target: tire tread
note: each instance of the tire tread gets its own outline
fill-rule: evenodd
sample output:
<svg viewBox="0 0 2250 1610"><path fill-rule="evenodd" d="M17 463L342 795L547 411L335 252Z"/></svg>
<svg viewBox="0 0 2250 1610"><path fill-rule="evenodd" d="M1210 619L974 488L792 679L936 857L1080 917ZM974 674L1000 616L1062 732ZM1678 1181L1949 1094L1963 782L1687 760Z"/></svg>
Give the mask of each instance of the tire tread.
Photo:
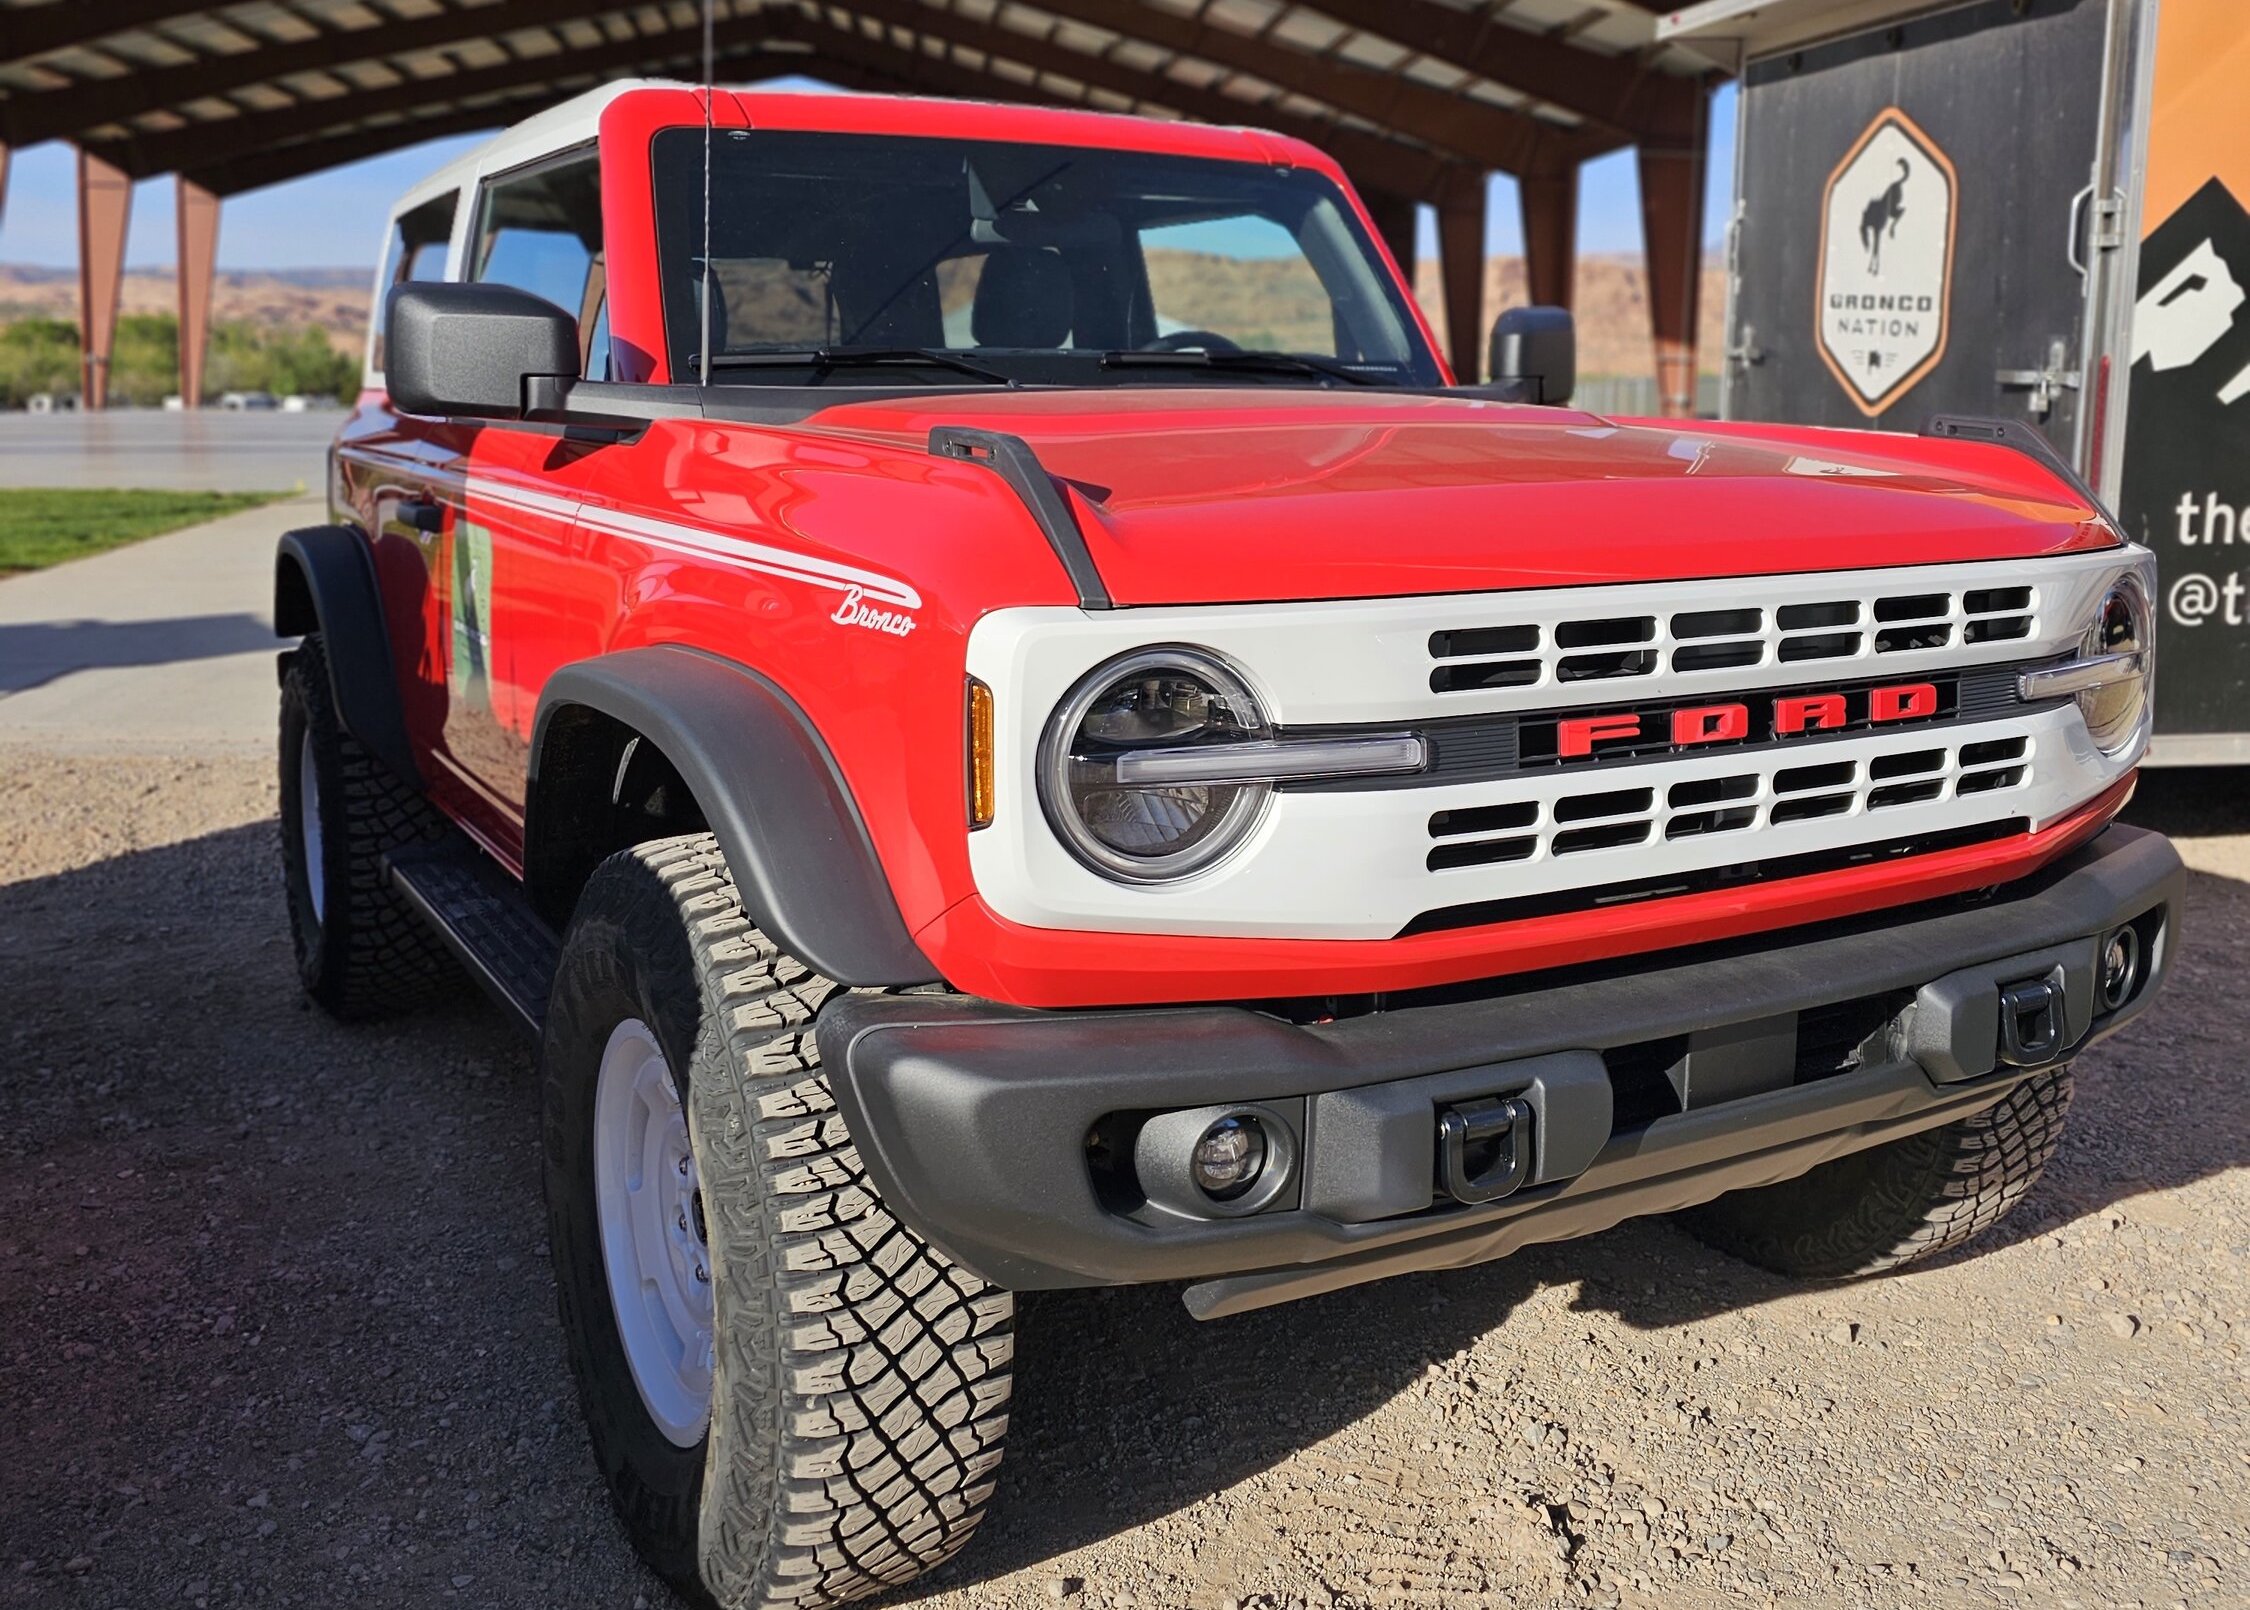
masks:
<svg viewBox="0 0 2250 1610"><path fill-rule="evenodd" d="M981 1519L1004 1447L1013 1364L1013 1297L957 1267L887 1211L869 1181L822 1071L812 1022L839 987L788 956L750 922L715 839L701 834L644 843L627 851L684 924L702 998L714 1004L687 1083L712 1250L718 1355L712 1426L700 1503L697 1549L701 1593L729 1610L839 1605L911 1581L959 1552Z"/></svg>
<svg viewBox="0 0 2250 1610"><path fill-rule="evenodd" d="M347 732L335 713L323 643L317 635L306 638L291 659L283 683L284 774L297 763L289 741L289 707L294 700L311 735L315 765L323 769L323 807L332 799L341 809L341 842L344 888L331 890L326 919L309 935L310 914L292 910L300 972L309 995L337 1017L357 1021L405 1012L457 991L463 975L441 939L389 885L384 858L395 850L443 841L453 830L440 812ZM297 832L294 789L285 792L281 825L286 866L297 852L289 847Z"/></svg>
<svg viewBox="0 0 2250 1610"><path fill-rule="evenodd" d="M1960 1247L1989 1231L2028 1194L2059 1145L2074 1086L2065 1066L2021 1081L1990 1105L1965 1118L1822 1165L1798 1179L1732 1194L1678 1216L1687 1230L1714 1247L1785 1275L1843 1280L1877 1274Z"/></svg>

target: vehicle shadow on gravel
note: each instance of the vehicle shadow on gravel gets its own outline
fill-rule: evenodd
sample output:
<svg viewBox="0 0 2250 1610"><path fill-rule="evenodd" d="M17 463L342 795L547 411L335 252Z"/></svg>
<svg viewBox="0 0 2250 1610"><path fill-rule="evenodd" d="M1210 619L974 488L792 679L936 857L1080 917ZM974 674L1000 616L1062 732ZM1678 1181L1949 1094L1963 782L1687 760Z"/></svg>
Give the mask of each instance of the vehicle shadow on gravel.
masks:
<svg viewBox="0 0 2250 1610"><path fill-rule="evenodd" d="M425 1604L454 1591L506 1605L663 1602L609 1514L571 1400L546 1264L530 1057L497 1013L473 1000L399 1023L344 1029L305 1008L295 989L266 821L0 888L0 1379L0 1505L22 1554L0 1560L0 1606L47 1602L69 1574L116 1603L179 1599L183 1583L261 1580L312 1603ZM893 1603L988 1582L1160 1519L1302 1453L1338 1484L1365 1468L1367 1451L1321 1448L1511 1318L1565 1338L1595 1311L1652 1331L1764 1305L1795 1289L1650 1220L1478 1268L1402 1278L1204 1325L1189 1318L1174 1287L1023 1297L1018 1396L997 1505L977 1544ZM2075 1121L2043 1186L1980 1252L2111 1209L2133 1215L2132 1199L2250 1163L2235 1087L2242 1049L2232 990L2250 946L2250 884L2199 874L2174 999L2083 1062ZM1496 1422L1513 1418L1508 1379L1479 1380Z"/></svg>

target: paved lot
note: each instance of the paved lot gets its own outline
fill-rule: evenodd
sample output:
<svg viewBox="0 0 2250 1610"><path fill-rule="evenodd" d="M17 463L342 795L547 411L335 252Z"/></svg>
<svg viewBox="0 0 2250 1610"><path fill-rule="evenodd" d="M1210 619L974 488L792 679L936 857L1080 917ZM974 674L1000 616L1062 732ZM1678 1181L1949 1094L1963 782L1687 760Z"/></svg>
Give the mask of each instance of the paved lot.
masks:
<svg viewBox="0 0 2250 1610"><path fill-rule="evenodd" d="M1714 1256L1660 1221L1472 1270L1402 1280L1202 1326L1166 1290L1042 1295L1023 1302L1019 1408L992 1524L937 1581L893 1601L950 1610L1069 1603L1118 1607L1867 1605L2240 1606L2250 1601L2250 1143L2240 982L2250 958L2250 804L2235 778L2167 776L2148 784L2136 813L2179 834L2196 868L2188 948L2172 994L2153 1016L2084 1061L2069 1139L2036 1195L1972 1256L1850 1288L1798 1288ZM669 1606L620 1540L574 1415L545 1260L529 1056L478 1002L392 1025L344 1030L304 1008L293 989L275 865L266 686L216 699L208 743L147 720L102 751L57 752L38 703L117 681L112 713L227 675L228 653L66 672L0 703L0 1606ZM0 583L0 617L24 623L17 581Z"/></svg>
<svg viewBox="0 0 2250 1610"><path fill-rule="evenodd" d="M320 502L307 496L252 510L207 525L0 583L0 743L25 742L76 752L126 749L200 754L265 748L274 719L275 678L271 610L274 544L279 532L325 519Z"/></svg>
<svg viewBox="0 0 2250 1610"><path fill-rule="evenodd" d="M323 486L325 449L342 416L333 410L300 414L203 411L194 414L133 410L94 414L35 415L0 411L0 487L116 487L224 491L282 491Z"/></svg>

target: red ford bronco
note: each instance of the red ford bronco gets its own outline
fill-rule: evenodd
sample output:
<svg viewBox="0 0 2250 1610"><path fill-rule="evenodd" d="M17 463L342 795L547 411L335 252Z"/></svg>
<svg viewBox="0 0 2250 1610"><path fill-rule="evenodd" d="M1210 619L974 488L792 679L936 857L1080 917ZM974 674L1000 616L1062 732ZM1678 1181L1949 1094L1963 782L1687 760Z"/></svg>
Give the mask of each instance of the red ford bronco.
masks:
<svg viewBox="0 0 2250 1610"><path fill-rule="evenodd" d="M1013 1290L1172 1280L1207 1318L1676 1211L1711 1244L1790 1275L1840 1278L1961 1244L2009 1210L2057 1146L2074 1055L2145 1007L2177 944L2182 872L2164 839L2115 824L2148 736L2152 565L2035 437L1967 420L1914 437L1606 418L1569 409L1568 329L1553 315L1503 319L1491 385L1457 385L1343 173L1320 151L1264 133L995 106L629 84L539 116L417 188L393 213L365 391L333 446L330 526L290 533L278 553L283 859L304 988L341 1016L386 1011L470 972L538 1036L548 1203L564 1330L599 1463L638 1549L698 1604L831 1605L910 1579L962 1547L992 1492L1009 1412Z"/></svg>

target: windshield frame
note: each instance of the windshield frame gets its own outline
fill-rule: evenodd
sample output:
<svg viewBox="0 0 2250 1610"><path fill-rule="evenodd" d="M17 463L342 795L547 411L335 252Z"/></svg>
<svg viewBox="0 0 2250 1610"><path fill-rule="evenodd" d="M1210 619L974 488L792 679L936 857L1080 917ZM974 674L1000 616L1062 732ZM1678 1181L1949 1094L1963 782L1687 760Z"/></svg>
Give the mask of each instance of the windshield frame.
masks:
<svg viewBox="0 0 2250 1610"><path fill-rule="evenodd" d="M878 147L911 141L961 151L972 225L904 275L935 280L940 264L1020 245L1019 236L1042 226L1004 187L986 203L977 173L1021 170L1028 156L1052 152L1058 162L1027 190L1052 181L1078 159L1177 170L1182 186L1205 185L1244 170L1242 217L1265 219L1291 234L1308 277L1317 280L1349 356L1283 347L1242 347L1244 353L1310 360L1302 364L1112 364L1118 345L1013 347L947 340L931 351L1002 372L1018 385L1050 389L1111 389L1182 386L1419 389L1446 385L1446 371L1420 314L1352 194L1317 166L1045 140L969 138L940 133L735 128L720 130L714 144L714 209L726 206L724 163L803 161L812 147L848 142ZM694 383L699 329L695 294L702 225L702 129L675 125L654 130L649 149L651 225L666 371L675 383ZM826 337L730 344L714 358L803 351L806 364L713 362L712 387L802 385L846 387L863 378L809 356L825 348L900 344L883 336L848 339L824 313ZM1142 326L1159 319L1139 239L1155 222L1134 223L1130 204L1118 214L1089 208L1091 218L1110 221L1113 240L1097 243L1110 257L1103 265ZM933 355L925 383L963 389L962 375ZM1295 220L1259 206L1278 197L1295 207ZM883 378L911 384L923 375L902 367ZM1367 359L1357 355L1372 338L1389 350ZM726 262L715 237L714 261ZM1064 339L1082 339L1075 325Z"/></svg>

